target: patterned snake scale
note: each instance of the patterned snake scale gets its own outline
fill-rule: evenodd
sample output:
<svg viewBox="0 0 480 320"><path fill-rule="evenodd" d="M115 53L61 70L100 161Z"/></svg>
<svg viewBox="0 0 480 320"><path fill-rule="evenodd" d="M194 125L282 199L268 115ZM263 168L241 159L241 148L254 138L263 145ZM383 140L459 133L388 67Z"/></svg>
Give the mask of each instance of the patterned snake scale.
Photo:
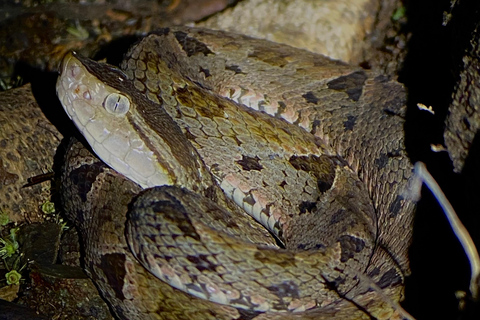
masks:
<svg viewBox="0 0 480 320"><path fill-rule="evenodd" d="M69 150L63 179L66 211L79 228L84 244L86 270L120 319L383 319L401 319L391 302L402 300L404 278L409 272L407 251L411 238L414 203L407 195L412 168L405 151L403 134L405 95L402 85L383 77L300 49L234 34L202 29L177 27L161 30L144 38L130 50L119 69L69 53L64 59L57 87L58 96L65 109L101 161L75 142Z"/></svg>

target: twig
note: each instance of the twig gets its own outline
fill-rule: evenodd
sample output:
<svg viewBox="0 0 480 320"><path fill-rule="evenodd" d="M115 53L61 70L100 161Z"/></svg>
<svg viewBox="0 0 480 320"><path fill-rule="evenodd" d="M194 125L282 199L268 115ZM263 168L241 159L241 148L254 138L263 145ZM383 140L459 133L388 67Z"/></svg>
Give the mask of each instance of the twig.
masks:
<svg viewBox="0 0 480 320"><path fill-rule="evenodd" d="M477 279L479 279L480 271L480 257L473 241L468 232L456 214L453 208L436 182L427 169L424 163L420 162L416 162L414 167L415 173L427 186L438 201L444 212L456 236L459 240L467 256L470 263L471 270L470 291L472 296L476 301L478 298L478 286Z"/></svg>

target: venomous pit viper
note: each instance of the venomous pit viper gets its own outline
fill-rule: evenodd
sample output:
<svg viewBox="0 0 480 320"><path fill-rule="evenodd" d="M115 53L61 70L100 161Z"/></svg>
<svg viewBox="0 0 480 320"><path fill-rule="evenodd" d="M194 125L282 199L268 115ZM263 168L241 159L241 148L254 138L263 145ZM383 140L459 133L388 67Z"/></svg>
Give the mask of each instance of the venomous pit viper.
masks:
<svg viewBox="0 0 480 320"><path fill-rule="evenodd" d="M63 178L66 211L79 227L84 242L86 270L120 319L340 319L401 318L386 298L397 301L402 299L404 278L409 273L407 251L410 241L414 204L407 191L412 168L404 148L403 127L406 96L401 85L384 77L300 49L234 34L202 29L176 27L162 30L148 36L129 50L120 69L70 53L63 60L57 87L58 96L68 114L100 160L75 143L67 156L67 168Z"/></svg>

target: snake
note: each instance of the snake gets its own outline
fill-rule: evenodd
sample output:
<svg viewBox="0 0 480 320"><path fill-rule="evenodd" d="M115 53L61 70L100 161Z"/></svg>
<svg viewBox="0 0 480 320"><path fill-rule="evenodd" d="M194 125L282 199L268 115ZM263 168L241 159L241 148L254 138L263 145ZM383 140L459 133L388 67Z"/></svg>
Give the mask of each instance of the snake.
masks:
<svg viewBox="0 0 480 320"><path fill-rule="evenodd" d="M174 27L159 30L147 36L129 50L119 68L69 53L63 59L57 84L57 95L65 110L78 129L93 155L78 142L72 144L66 156L66 168L63 176L65 212L78 227L84 243L86 270L119 319L401 319L394 303L402 300L405 277L409 274L407 250L411 240L414 201L408 192L413 170L404 147L405 92L402 85L384 76L290 46L231 33L198 28Z"/></svg>

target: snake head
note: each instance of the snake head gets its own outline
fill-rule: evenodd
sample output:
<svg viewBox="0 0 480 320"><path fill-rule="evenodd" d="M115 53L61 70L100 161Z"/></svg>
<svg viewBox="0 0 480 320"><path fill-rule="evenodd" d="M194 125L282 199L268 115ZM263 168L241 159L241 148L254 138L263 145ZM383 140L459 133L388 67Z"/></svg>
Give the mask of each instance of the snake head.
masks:
<svg viewBox="0 0 480 320"><path fill-rule="evenodd" d="M137 128L134 119L138 105L151 105L152 103L142 97L133 87L122 71L110 65L90 60L72 52L64 57L61 68L61 72L57 82L57 94L65 110L99 158L111 167L143 187L158 185L173 184L170 167L162 160L170 155L163 155L156 150L152 150L151 145Z"/></svg>

